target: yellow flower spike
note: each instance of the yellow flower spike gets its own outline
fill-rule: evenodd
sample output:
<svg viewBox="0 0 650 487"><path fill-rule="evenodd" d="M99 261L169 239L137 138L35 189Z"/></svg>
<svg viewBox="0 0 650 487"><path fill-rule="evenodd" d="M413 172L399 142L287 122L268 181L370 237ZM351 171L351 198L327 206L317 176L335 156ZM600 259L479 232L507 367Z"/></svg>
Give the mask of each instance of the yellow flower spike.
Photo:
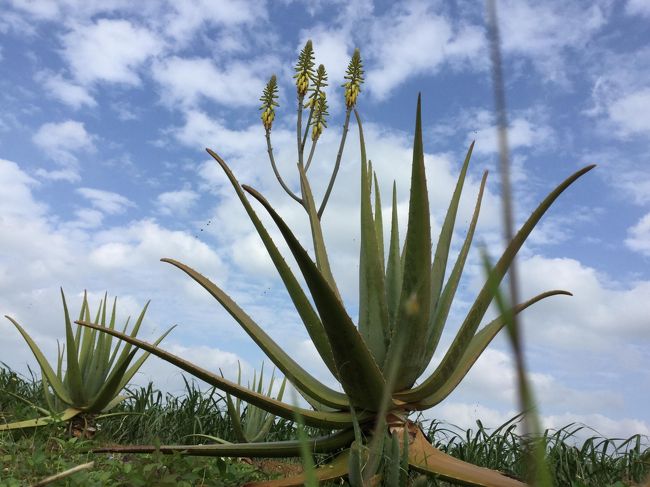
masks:
<svg viewBox="0 0 650 487"><path fill-rule="evenodd" d="M280 105L275 101L278 97L277 77L273 75L267 84L260 99L262 103L260 110L263 110L261 117L264 127L267 132L271 130L273 121L275 116L274 107Z"/></svg>
<svg viewBox="0 0 650 487"><path fill-rule="evenodd" d="M312 128L312 139L313 141L317 140L322 133L324 128L327 127L326 118L329 114L327 111L328 105L327 107L326 93L321 91L319 94L318 101L315 102L314 112L313 117L311 122Z"/></svg>
<svg viewBox="0 0 650 487"><path fill-rule="evenodd" d="M301 99L307 93L309 86L309 82L315 78L314 68L314 52L311 40L308 40L301 52L300 52L297 64L295 68L296 73L294 77L296 80L297 94Z"/></svg>
<svg viewBox="0 0 650 487"><path fill-rule="evenodd" d="M360 85L364 82L363 74L364 74L362 61L358 47L354 52L347 69L346 75L343 77L348 81L342 85L345 89L346 108L351 109L355 106L360 90Z"/></svg>

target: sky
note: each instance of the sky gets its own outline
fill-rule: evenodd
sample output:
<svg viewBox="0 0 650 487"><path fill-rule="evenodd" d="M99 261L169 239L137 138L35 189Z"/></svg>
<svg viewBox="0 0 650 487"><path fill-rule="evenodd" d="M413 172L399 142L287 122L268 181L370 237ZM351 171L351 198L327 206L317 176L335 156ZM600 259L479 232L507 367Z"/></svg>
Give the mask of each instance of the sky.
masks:
<svg viewBox="0 0 650 487"><path fill-rule="evenodd" d="M485 34L484 5L479 1L204 0L131 2L126 0L0 0L0 312L19 321L52 360L65 330L59 288L64 288L72 314L78 314L85 289L94 312L103 296L117 297L118 324L133 319L151 299L140 337L152 341L173 323L179 325L164 342L165 349L234 378L238 359L248 377L264 358L253 342L199 285L159 258L170 257L190 265L217 283L302 365L332 387L335 382L319 358L253 228L222 171L203 149L210 147L226 160L240 181L261 190L308 247L311 239L306 214L278 185L268 160L259 109L261 92L272 73L277 75L280 98L272 133L275 156L283 178L295 192L299 189L295 149L296 98L292 75L298 53L308 39L313 41L316 60L328 69L329 124L318 143L310 176L317 201L322 198L337 152L344 117L343 74L355 47L360 49L366 75L357 106L363 121L368 153L381 183L384 221L390 221L390 187L396 181L402 238L405 231L416 98L421 91L426 169L435 241L468 144L477 141L460 206L451 255L456 256L470 219L483 170L490 171L474 247L430 372L442 357L484 280L476 244L485 244L494 259L502 252L502 224L489 52ZM500 0L499 5L516 220L520 225L545 195L570 174L588 164L598 164L558 199L520 252L518 264L522 300L549 289L566 289L575 295L552 297L521 314L527 364L545 428L558 428L577 421L610 438L650 433L650 318L650 45L648 1ZM463 427L498 426L518 413L513 358L508 341L499 335L484 353L458 389L426 415ZM356 123L351 123L339 176L322 222L334 273L350 316L356 320L358 293L359 192L360 158ZM0 360L21 373L37 364L17 330L5 318L0 326ZM183 391L181 372L153 356L133 381L178 393ZM255 206L277 242L282 237L260 207ZM278 245L295 269L286 246Z"/></svg>

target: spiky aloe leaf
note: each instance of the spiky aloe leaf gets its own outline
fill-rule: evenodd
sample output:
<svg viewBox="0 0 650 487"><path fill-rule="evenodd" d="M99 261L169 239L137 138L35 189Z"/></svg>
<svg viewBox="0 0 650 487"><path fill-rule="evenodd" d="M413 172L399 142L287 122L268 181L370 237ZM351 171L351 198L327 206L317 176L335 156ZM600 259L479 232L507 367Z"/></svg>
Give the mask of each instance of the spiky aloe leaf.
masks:
<svg viewBox="0 0 650 487"><path fill-rule="evenodd" d="M454 372L473 337L490 303L494 297L495 287L486 282L469 311L452 344L435 371L418 386L402 394L402 399L408 402L432 395L445 383ZM579 178L595 167L595 165L590 165L579 170L565 180L552 191L533 212L511 241L494 267L491 274L496 284L500 283L512 261L523 244L541 218L563 191Z"/></svg>
<svg viewBox="0 0 650 487"><path fill-rule="evenodd" d="M340 381L352 405L368 410L374 411L379 407L385 385L385 380L377 364L356 327L347 313L343 305L309 256L307 252L300 244L287 225L261 194L246 185L242 187L262 204L274 220L288 245L302 272L313 298L332 347Z"/></svg>
<svg viewBox="0 0 650 487"><path fill-rule="evenodd" d="M242 327L254 341L293 384L300 389L305 391L308 395L329 406L339 408L346 408L349 403L345 395L324 385L305 370L296 362L246 313L224 292L214 283L198 272L186 265L171 259L160 259L164 262L170 263L183 271L191 277L214 297Z"/></svg>
<svg viewBox="0 0 650 487"><path fill-rule="evenodd" d="M14 319L6 315L4 316L11 321L21 334L27 343L41 368L43 375L47 380L57 396L62 400L68 404L72 404L73 402L64 384L54 371L38 346L29 335Z"/></svg>
<svg viewBox="0 0 650 487"><path fill-rule="evenodd" d="M410 465L420 472L436 475L438 479L471 486L494 487L527 487L524 483L506 476L497 471L467 463L442 452L431 445L418 427L414 441L409 446L408 452Z"/></svg>
<svg viewBox="0 0 650 487"><path fill-rule="evenodd" d="M416 403L411 402L416 400L413 395L408 396L401 393L395 393L397 399L409 401L416 409L423 410L431 408L443 400L457 387L491 341L506 324L507 322L503 314L498 317L489 323L474 336L462 357L457 368L444 384L431 395L421 399ZM552 290L540 294L514 307L510 310L510 314L517 314L536 303L548 297L559 295L564 295L573 296L570 292L562 290Z"/></svg>
<svg viewBox="0 0 650 487"><path fill-rule="evenodd" d="M424 163L421 114L421 95L418 96L414 142L408 224L404 249L402 285L400 301L394 333L391 342L385 362L384 369L393 361L398 361L400 368L394 390L401 390L412 386L418 375L426 341L421 338L426 336L430 309L431 277L431 245L429 204ZM403 339L408 348L402 356L397 356L396 339Z"/></svg>
<svg viewBox="0 0 650 487"><path fill-rule="evenodd" d="M391 337L395 326L401 291L402 275L402 268L400 258L398 217L397 212L397 200L396 185L394 181L392 193L392 207L391 226L389 252L386 268L386 288L387 304L389 316L389 327Z"/></svg>
<svg viewBox="0 0 650 487"><path fill-rule="evenodd" d="M66 372L66 378L68 382L68 389L69 393L74 405L83 407L86 406L87 399L78 360L78 351L75 343L75 339L62 287L60 290L64 309L66 336L67 365Z"/></svg>
<svg viewBox="0 0 650 487"><path fill-rule="evenodd" d="M445 274L458 208L466 175L474 145L473 141L468 150L458 178L456 186L450 202L450 204L441 229L436 249L432 267L431 292L431 310L435 309L437 303L441 292Z"/></svg>
<svg viewBox="0 0 650 487"><path fill-rule="evenodd" d="M465 239L448 280L435 308L432 311L430 318L430 324L427 336L427 340L426 353L422 361L420 375L428 365L436 349L450 310L463 270L471 245L475 229L477 224L480 211L482 198L487 178L487 171L485 171L482 178L475 208Z"/></svg>
<svg viewBox="0 0 650 487"><path fill-rule="evenodd" d="M330 344L322 324L306 295L255 212L245 195L239 183L228 166L219 155L209 149L205 149L215 159L225 173L239 198L260 237L276 268L307 331L315 346L331 373L336 376L337 373Z"/></svg>
<svg viewBox="0 0 650 487"><path fill-rule="evenodd" d="M309 217L316 261L317 268L322 274L336 295L340 300L340 294L337 288L336 283L332 274L322 232L322 229L319 216L318 216L310 185L303 167L300 164L298 167L300 178L303 200Z"/></svg>
<svg viewBox="0 0 650 487"><path fill-rule="evenodd" d="M160 446L148 445L134 445L105 447L94 449L92 453L151 453L158 451L164 454L171 454L176 452L194 456L241 457L259 457L266 458L289 457L300 457L300 440L283 441L240 444L229 443L214 445L164 445ZM315 453L328 453L346 446L354 439L354 432L350 428L337 433L308 440L308 448Z"/></svg>
<svg viewBox="0 0 650 487"><path fill-rule="evenodd" d="M378 233L377 215L373 220L371 196L372 184L372 170L366 159L366 152L362 124L359 116L355 110L359 133L361 157L361 222L359 276L359 331L377 363L383 364L389 339L388 307L386 301L386 295L383 266L383 244L380 248L380 239ZM380 215L380 203L378 203Z"/></svg>
<svg viewBox="0 0 650 487"><path fill-rule="evenodd" d="M95 329L104 333L108 333L150 353L176 366L215 387L242 399L249 403L262 408L269 412L277 415L286 419L293 419L294 408L286 404L250 390L191 363L177 356L143 341L117 331L79 320L78 324ZM328 428L345 428L351 424L351 414L344 412L333 412L329 413L306 410L299 410L309 426ZM365 414L362 419L367 420L371 415Z"/></svg>
<svg viewBox="0 0 650 487"><path fill-rule="evenodd" d="M0 425L0 431L5 431L17 429L21 429L44 426L49 424L68 421L81 413L81 410L73 408L68 408L59 415L55 416L49 416L17 422L8 424Z"/></svg>

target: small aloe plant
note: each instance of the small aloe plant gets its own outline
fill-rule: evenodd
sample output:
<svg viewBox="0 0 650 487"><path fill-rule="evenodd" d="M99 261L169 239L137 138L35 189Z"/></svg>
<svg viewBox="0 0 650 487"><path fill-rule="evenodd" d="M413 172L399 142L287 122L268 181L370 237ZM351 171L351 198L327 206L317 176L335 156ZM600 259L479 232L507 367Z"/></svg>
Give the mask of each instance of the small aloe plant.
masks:
<svg viewBox="0 0 650 487"><path fill-rule="evenodd" d="M109 411L126 398L119 394L143 364L150 354L146 352L133 362L134 357L138 350L127 343L118 354L122 342L116 342L116 346L112 347L112 337L94 330L77 325L73 332L64 293L61 289L65 320L66 345L59 347L56 370L51 366L38 346L21 325L10 316L6 316L13 324L24 338L35 357L42 371L43 394L49 409L37 408L47 416L35 419L0 425L0 431L41 426L58 420L69 421L80 416L87 418ZM99 306L94 322L97 326L106 327L106 294ZM85 292L78 320L90 321L91 313ZM143 309L129 336L136 337L149 304L148 302ZM107 329L115 330L116 297ZM155 342L157 346L171 330L171 328ZM124 334L127 330L129 318L123 329ZM63 370L64 357L66 361L66 371Z"/></svg>
<svg viewBox="0 0 650 487"><path fill-rule="evenodd" d="M236 437L239 442L246 443L260 442L265 440L276 418L276 416L263 409L251 404L247 405L243 411L241 408L241 399L237 396L234 401L231 395L227 393L226 398L229 415L231 419ZM254 373L252 384L248 383L248 388L255 391L259 394L264 394L264 364L262 363L258 380L256 370ZM274 399L282 402L287 380L285 376L281 383L278 393ZM269 382L266 396L272 397L272 390L275 380L275 374L273 373ZM238 361L238 378L237 382L241 385L241 366Z"/></svg>
<svg viewBox="0 0 650 487"><path fill-rule="evenodd" d="M359 431L372 441L387 434L395 438L407 457L409 466L420 472L467 485L505 487L525 485L501 473L464 462L439 451L427 439L418 425L408 419L410 413L430 409L451 394L506 322L503 314L478 330L486 312L513 259L538 222L563 191L595 166L584 167L559 184L528 217L491 270L491 280L482 287L440 364L432 373L422 377L437 347L468 256L478 218L487 176L484 172L472 218L453 268L447 273L451 242L461 195L474 144L468 148L433 255L428 194L425 172L420 96L417 103L408 218L404 247L400 248L396 190L393 184L390 230L385 254L381 199L377 177L367 156L361 121L356 108L363 78L361 55L355 51L347 71L345 87L346 111L339 151L321 203L317 205L307 173L325 121L326 107L322 94L324 76L313 73L312 45L307 43L296 68L298 109L297 142L300 194L296 194L283 181L276 166L270 139L275 112L277 80L272 77L262 98L263 122L271 165L284 190L305 209L310 223L315 260L311 257L283 219L261 194L249 186L241 185L224 160L212 150L208 151L225 173L266 248L307 331L323 361L340 384L343 392L330 388L306 371L215 283L183 263L167 258L161 260L179 268L211 294L236 320L313 408L298 408L237 384L150 344L118 332L84 322L80 324L109 333L154 354L218 388L264 410L290 420L298 415L305 425L336 430L333 434L309 440L308 448L311 453L328 452L347 447L331 464L316 469L315 478L322 481L359 473L350 458L362 454ZM361 232L359 274L359 316L356 324L348 314L332 272L322 230L321 222L340 164L352 112L359 128L361 164ZM181 451L192 455L282 457L301 455L301 441L278 442L219 445L174 445L158 447L163 452ZM286 262L253 207L248 195L258 201L276 223L306 282L311 300ZM516 314L548 296L571 294L562 290L549 290L511 308L507 314ZM99 452L152 452L157 446L126 446L95 450ZM304 475L255 484L259 486L303 485ZM312 130L310 154L306 163L303 156L310 126ZM383 472L378 468L367 472L395 478L395 469ZM313 103L302 104L310 90L319 92ZM302 110L309 109L308 123L303 132Z"/></svg>

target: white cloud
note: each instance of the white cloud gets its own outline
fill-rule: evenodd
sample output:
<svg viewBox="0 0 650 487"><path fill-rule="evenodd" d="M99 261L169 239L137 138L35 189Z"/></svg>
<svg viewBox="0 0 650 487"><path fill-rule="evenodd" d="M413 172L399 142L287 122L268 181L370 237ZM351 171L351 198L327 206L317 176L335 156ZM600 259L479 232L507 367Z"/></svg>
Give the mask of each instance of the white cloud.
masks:
<svg viewBox="0 0 650 487"><path fill-rule="evenodd" d="M180 103L185 106L194 106L204 98L229 106L252 106L258 104L258 100L266 81L259 76L264 72L257 63L232 62L228 66L220 67L207 58L182 58L174 56L154 65L153 76L163 89L162 99L166 104Z"/></svg>
<svg viewBox="0 0 650 487"><path fill-rule="evenodd" d="M137 205L124 196L117 193L85 187L77 188L76 191L91 202L92 206L108 214L117 214L122 213L129 207L134 207Z"/></svg>
<svg viewBox="0 0 650 487"><path fill-rule="evenodd" d="M44 151L53 160L64 165L74 166L77 161L76 153L94 151L93 136L87 132L83 123L71 120L58 123L46 123L41 126L31 140Z"/></svg>
<svg viewBox="0 0 650 487"><path fill-rule="evenodd" d="M17 163L4 159L0 159L0 185L3 189L3 196L0 200L0 215L6 216L29 217L42 214L47 210L47 206L34 200L31 194L31 188L36 187L40 184L20 169Z"/></svg>
<svg viewBox="0 0 650 487"><path fill-rule="evenodd" d="M188 210L194 206L199 198L199 194L187 188L182 190L165 192L158 195L156 199L159 212L166 215L176 214L174 213L186 214Z"/></svg>
<svg viewBox="0 0 650 487"><path fill-rule="evenodd" d="M76 79L83 84L88 84L98 81L138 85L140 81L137 71L139 67L153 55L159 52L162 48L162 43L157 36L145 28L126 20L101 19L91 25L78 25L63 37L64 50L63 55Z"/></svg>
<svg viewBox="0 0 650 487"><path fill-rule="evenodd" d="M650 17L650 4L645 0L628 0L627 4L625 9L627 14L632 15L638 15L648 17Z"/></svg>
<svg viewBox="0 0 650 487"><path fill-rule="evenodd" d="M632 227L628 229L628 236L625 241L626 246L635 251L639 252L644 255L650 256L650 212L644 216Z"/></svg>
<svg viewBox="0 0 650 487"><path fill-rule="evenodd" d="M396 5L383 17L375 19L371 26L370 40L368 50L375 63L368 69L367 80L371 92L380 99L386 98L393 89L414 75L435 73L444 62L450 60L460 60L473 58L483 50L483 43L478 28L466 26L458 28L453 27L448 19L443 16L432 13L428 4L424 2L409 2Z"/></svg>
<svg viewBox="0 0 650 487"><path fill-rule="evenodd" d="M567 50L576 50L586 45L605 23L610 6L604 2L583 4L559 0L543 2L533 2L529 0L505 0L498 3L499 24L503 48L506 53L514 53L527 57L544 80L565 83L569 80L566 73L569 66L566 60Z"/></svg>
<svg viewBox="0 0 650 487"><path fill-rule="evenodd" d="M172 37L182 44L190 40L203 26L215 25L223 27L231 27L243 24L251 24L264 21L267 17L266 6L264 2L259 0L223 0L215 3L209 0L190 0L181 2L169 2L170 9L165 12L164 17L165 34Z"/></svg>
<svg viewBox="0 0 650 487"><path fill-rule="evenodd" d="M89 93L87 89L70 81L65 79L59 74L55 74L51 72L43 71L36 74L36 79L40 81L50 96L75 109L80 108L85 105L91 107L96 106L96 101Z"/></svg>
<svg viewBox="0 0 650 487"><path fill-rule="evenodd" d="M542 122L537 122L524 116L516 116L509 122L508 131L508 141L510 150L543 146L547 147L554 137L553 129ZM492 124L492 117L490 113L484 110L479 110L475 116L470 118L476 121L475 129L477 133L468 135L468 141L473 138L476 142L475 147L475 151L480 154L491 154L499 152L496 125Z"/></svg>
<svg viewBox="0 0 650 487"><path fill-rule="evenodd" d="M608 108L609 116L612 121L618 125L621 134L625 136L633 134L641 134L650 135L650 120L647 115L650 111L650 86L646 88L633 92L627 94L611 103Z"/></svg>

